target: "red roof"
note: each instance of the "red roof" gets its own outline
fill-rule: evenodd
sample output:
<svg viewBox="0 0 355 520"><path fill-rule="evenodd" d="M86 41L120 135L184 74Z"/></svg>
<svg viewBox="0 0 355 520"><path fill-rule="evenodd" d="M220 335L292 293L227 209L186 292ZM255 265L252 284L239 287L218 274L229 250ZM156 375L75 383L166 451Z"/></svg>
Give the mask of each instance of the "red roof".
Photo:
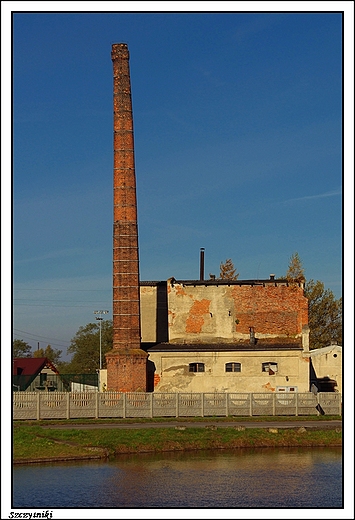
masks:
<svg viewBox="0 0 355 520"><path fill-rule="evenodd" d="M47 358L13 358L13 375L35 375L41 372L42 368L49 368L58 375L58 371L51 361Z"/></svg>

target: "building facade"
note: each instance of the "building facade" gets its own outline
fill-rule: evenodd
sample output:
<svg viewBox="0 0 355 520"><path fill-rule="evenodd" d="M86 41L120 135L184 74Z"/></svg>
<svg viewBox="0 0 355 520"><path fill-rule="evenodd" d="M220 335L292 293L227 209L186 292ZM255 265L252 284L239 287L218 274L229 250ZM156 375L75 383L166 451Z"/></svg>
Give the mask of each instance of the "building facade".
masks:
<svg viewBox="0 0 355 520"><path fill-rule="evenodd" d="M165 282L141 282L141 316L142 344L149 354L148 365L148 390L162 392L259 392L292 391L309 392L309 349L308 300L304 297L303 284L289 285L286 280L236 281L217 280L179 281L172 278Z"/></svg>

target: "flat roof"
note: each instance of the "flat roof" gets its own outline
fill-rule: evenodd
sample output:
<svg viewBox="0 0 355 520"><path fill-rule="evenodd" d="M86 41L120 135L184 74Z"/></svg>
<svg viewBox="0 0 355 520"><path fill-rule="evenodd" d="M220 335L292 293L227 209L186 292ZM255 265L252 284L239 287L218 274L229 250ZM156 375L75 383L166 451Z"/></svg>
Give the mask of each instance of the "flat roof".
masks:
<svg viewBox="0 0 355 520"><path fill-rule="evenodd" d="M301 342L291 342L278 340L273 342L259 340L256 344L251 344L248 341L233 343L165 343L167 342L158 343L146 348L147 352L179 352L183 353L192 352L245 352L250 351L254 352L263 351L286 351L295 350L302 351L303 349Z"/></svg>
<svg viewBox="0 0 355 520"><path fill-rule="evenodd" d="M197 286L198 285L210 286L227 285L260 285L262 286L267 284L280 285L288 285L288 281L285 279L264 279L258 280L254 279L246 280L225 280L219 279L211 280L213 279L203 280L177 280L173 278L163 281L140 281L140 286L148 286L165 285L168 281L173 285L175 284Z"/></svg>

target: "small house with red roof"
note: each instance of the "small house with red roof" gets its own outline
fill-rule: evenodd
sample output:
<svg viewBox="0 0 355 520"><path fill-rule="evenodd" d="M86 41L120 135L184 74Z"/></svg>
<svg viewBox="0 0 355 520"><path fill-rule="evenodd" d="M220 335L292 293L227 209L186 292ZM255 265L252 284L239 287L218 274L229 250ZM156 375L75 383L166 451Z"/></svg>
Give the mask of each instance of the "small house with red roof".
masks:
<svg viewBox="0 0 355 520"><path fill-rule="evenodd" d="M13 391L53 391L57 390L57 383L59 379L59 373L56 367L48 358L44 357L45 358L13 358Z"/></svg>

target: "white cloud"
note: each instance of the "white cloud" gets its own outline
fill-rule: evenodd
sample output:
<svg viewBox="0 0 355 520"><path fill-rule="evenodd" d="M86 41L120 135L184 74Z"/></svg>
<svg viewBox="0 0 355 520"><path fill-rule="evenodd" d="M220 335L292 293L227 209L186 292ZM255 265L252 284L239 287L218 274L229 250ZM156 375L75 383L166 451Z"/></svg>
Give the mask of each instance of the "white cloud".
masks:
<svg viewBox="0 0 355 520"><path fill-rule="evenodd" d="M336 189L338 190L333 190L328 192L312 195L307 195L302 197L290 199L284 201L284 204L290 203L298 201L312 200L317 199L331 197L341 195L342 192L341 189Z"/></svg>

